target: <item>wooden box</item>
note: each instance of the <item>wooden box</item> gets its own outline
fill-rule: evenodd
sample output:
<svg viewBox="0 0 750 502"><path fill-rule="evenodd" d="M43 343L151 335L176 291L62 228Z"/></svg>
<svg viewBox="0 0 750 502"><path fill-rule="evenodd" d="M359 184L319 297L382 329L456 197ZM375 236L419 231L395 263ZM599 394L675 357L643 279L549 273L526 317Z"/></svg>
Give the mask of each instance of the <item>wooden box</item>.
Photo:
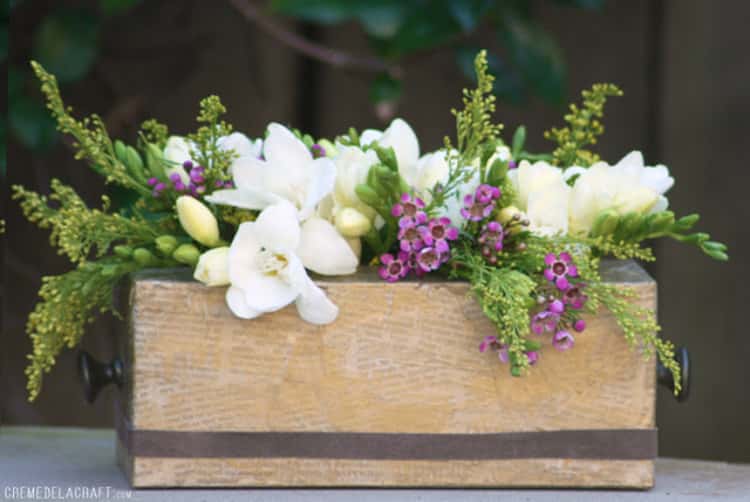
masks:
<svg viewBox="0 0 750 502"><path fill-rule="evenodd" d="M337 322L320 328L301 321L293 306L251 321L234 318L224 303L225 288L207 288L178 271L146 271L133 276L129 290L130 316L119 343L125 369L125 382L118 406L118 460L133 487L182 486L258 486L607 487L647 488L653 486L656 450L655 411L655 364L628 345L608 312L587 320L588 330L577 336L575 348L560 353L546 342L539 363L524 377L514 378L494 354L478 352L479 341L494 330L469 294L467 283L431 280L384 283L370 270L352 276L318 281L341 310ZM607 281L635 286L640 304L656 307L656 284L635 262L606 262L601 273Z"/></svg>

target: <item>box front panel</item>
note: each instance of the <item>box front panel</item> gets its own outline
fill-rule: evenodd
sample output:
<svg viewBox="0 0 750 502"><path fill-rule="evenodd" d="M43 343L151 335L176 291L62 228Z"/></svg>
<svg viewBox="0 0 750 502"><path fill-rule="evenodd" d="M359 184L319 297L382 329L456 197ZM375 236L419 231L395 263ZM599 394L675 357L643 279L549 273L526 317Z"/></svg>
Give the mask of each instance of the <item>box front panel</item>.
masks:
<svg viewBox="0 0 750 502"><path fill-rule="evenodd" d="M540 362L521 378L513 378L495 355L478 353L479 341L495 331L470 296L465 283L432 281L384 284L368 274L344 280L320 282L341 312L334 324L320 328L300 321L293 307L249 322L234 318L225 306L223 289L208 289L199 284L160 277L136 279L132 298L133 386L131 425L136 430L171 431L281 431L449 434L606 429L648 429L654 426L654 364L627 345L610 314L587 319L588 329L577 337L574 349L559 353L545 338ZM134 478L147 485L162 483L152 469L163 472L163 484L198 485L478 485L557 486L596 485L575 472L599 473L599 486L647 486L652 478L652 463L647 460L547 459L455 461L340 459L182 459L136 458ZM614 281L625 281L638 289L640 304L655 307L655 285L640 269L622 268L607 272ZM296 471L312 473L307 483L282 472L286 460ZM512 472L525 465L512 478L504 474L467 474L473 469ZM532 482L533 472L554 470L547 481ZM204 466L180 482L180 473L191 464ZM634 466L617 477L613 462ZM319 460L328 475L309 470ZM428 464L434 468L434 476L423 475Z"/></svg>

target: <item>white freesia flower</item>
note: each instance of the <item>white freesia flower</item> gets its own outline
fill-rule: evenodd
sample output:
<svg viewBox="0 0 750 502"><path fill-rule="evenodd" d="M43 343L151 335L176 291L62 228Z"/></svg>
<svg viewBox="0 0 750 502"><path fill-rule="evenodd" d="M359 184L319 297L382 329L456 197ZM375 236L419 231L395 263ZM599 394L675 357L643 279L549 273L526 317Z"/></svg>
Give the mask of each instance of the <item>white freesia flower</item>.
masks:
<svg viewBox="0 0 750 502"><path fill-rule="evenodd" d="M254 318L264 313L276 311L295 301L300 316L306 321L316 324L326 324L335 320L339 309L328 299L323 291L308 277L301 259L298 255L303 231L299 225L297 209L286 200L265 208L254 222L247 222L240 225L228 252L228 271L231 284L226 294L227 305L235 315L242 318Z"/></svg>
<svg viewBox="0 0 750 502"><path fill-rule="evenodd" d="M570 205L570 228L572 233L587 234L599 214L604 210L613 209L622 215L631 212L646 214L666 210L668 206L668 199L662 195L675 183L666 166L660 165L653 167L645 166L642 154L634 150L616 164L611 166L604 162L598 162L588 168L572 167L565 171L566 180L578 174L572 189Z"/></svg>
<svg viewBox="0 0 750 502"><path fill-rule="evenodd" d="M232 165L233 180L236 188L216 191L205 199L210 202L255 210L261 210L271 205L286 201L295 208L298 220L303 222L298 252L306 268L325 275L342 275L354 273L358 264L358 259L346 241L335 229L331 223L315 214L316 206L333 191L336 174L336 167L330 158L314 159L305 145L291 131L279 124L273 123L268 126L268 135L263 144L264 160L251 155L239 158Z"/></svg>
<svg viewBox="0 0 750 502"><path fill-rule="evenodd" d="M366 146L374 142L384 147L391 147L394 151L398 165L399 172L404 179L410 186L414 186L416 179L416 168L420 155L420 147L416 134L407 122L399 118L395 118L385 131L381 131L370 129L363 131L360 137L360 142L361 146Z"/></svg>
<svg viewBox="0 0 750 502"><path fill-rule="evenodd" d="M233 150L239 158L249 156L259 158L262 154L263 140L261 139L252 140L242 133L238 132L234 132L230 134L222 137L217 140L217 146L223 150Z"/></svg>
<svg viewBox="0 0 750 502"><path fill-rule="evenodd" d="M209 208L192 196L183 195L177 198L176 205L177 213L179 221L186 233L196 241L206 246L211 247L217 246L220 242L220 238L218 224L216 218Z"/></svg>
<svg viewBox="0 0 750 502"><path fill-rule="evenodd" d="M538 235L546 236L568 232L568 212L570 192L570 188L567 184L560 169L540 160L532 164L525 160L520 162L518 168L509 171L508 176L515 188L516 194L515 206L524 213L529 222L529 230Z"/></svg>
<svg viewBox="0 0 750 502"><path fill-rule="evenodd" d="M190 178L188 174L182 166L184 162L192 160L190 152L191 147L187 140L180 136L169 136L163 152L164 159L168 161L170 166L165 169L165 173L168 179L174 173L178 174L186 186L190 183Z"/></svg>
<svg viewBox="0 0 750 502"><path fill-rule="evenodd" d="M212 249L203 253L200 257L194 272L194 278L207 286L222 286L230 284L228 269L228 259L229 247L224 246Z"/></svg>

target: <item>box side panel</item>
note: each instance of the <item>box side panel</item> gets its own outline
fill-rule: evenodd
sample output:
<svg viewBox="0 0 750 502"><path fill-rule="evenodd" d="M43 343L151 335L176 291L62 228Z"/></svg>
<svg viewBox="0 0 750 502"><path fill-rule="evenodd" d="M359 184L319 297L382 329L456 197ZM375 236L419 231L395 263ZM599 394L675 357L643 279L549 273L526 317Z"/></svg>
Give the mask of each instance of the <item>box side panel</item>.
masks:
<svg viewBox="0 0 750 502"><path fill-rule="evenodd" d="M135 463L134 487L209 486L237 487L246 486L293 486L298 487L355 486L380 487L396 486L407 487L558 487L624 488L645 489L653 487L654 475L653 460L624 461L539 459L483 461L390 461L307 459L184 459L136 458Z"/></svg>
<svg viewBox="0 0 750 502"><path fill-rule="evenodd" d="M654 360L646 361L626 343L612 316L605 312L587 320L588 330L576 336L576 347L563 353L553 349L547 336L539 339L545 343L540 362L523 378L513 378L493 354L479 354L477 347L483 337L495 332L461 282L387 284L371 281L323 282L330 297L341 308L338 321L322 328L302 322L293 307L250 321L235 319L225 305L223 288L206 288L197 283L145 280L136 282L133 298L133 424L136 429L226 431L335 431L456 433L605 428L648 428L654 425ZM656 291L654 282L632 282L641 305L656 307Z"/></svg>

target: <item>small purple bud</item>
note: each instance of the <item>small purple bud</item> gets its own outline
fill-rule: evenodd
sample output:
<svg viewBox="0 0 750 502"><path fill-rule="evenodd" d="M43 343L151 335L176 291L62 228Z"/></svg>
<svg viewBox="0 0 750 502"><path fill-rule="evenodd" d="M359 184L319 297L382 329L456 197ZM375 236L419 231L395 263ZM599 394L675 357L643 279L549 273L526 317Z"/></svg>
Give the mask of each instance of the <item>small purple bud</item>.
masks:
<svg viewBox="0 0 750 502"><path fill-rule="evenodd" d="M314 158L318 158L325 157L326 155L326 151L324 147L319 144L316 143L311 146L311 148L310 148Z"/></svg>
<svg viewBox="0 0 750 502"><path fill-rule="evenodd" d="M159 183L159 182L158 178L154 177L150 178L149 178L147 182L149 186L154 186Z"/></svg>
<svg viewBox="0 0 750 502"><path fill-rule="evenodd" d="M205 180L202 174L202 170L199 171L198 169L192 169L190 173L190 177L191 181L197 184L203 183Z"/></svg>
<svg viewBox="0 0 750 502"><path fill-rule="evenodd" d="M515 169L517 168L517 164L515 160L510 160L508 163L508 168L511 169Z"/></svg>
<svg viewBox="0 0 750 502"><path fill-rule="evenodd" d="M220 188L225 186L224 182L220 181L222 180L217 180L215 183L215 187Z"/></svg>
<svg viewBox="0 0 750 502"><path fill-rule="evenodd" d="M179 181L174 182L174 189L179 192L182 192L186 190L186 188L184 184L181 180L177 180Z"/></svg>
<svg viewBox="0 0 750 502"><path fill-rule="evenodd" d="M188 160L185 160L182 165L185 170L189 171L193 168L193 164L192 161Z"/></svg>
<svg viewBox="0 0 750 502"><path fill-rule="evenodd" d="M176 183L181 181L182 179L179 173L173 172L175 173L170 174L169 179L173 184L177 184Z"/></svg>
<svg viewBox="0 0 750 502"><path fill-rule="evenodd" d="M574 330L578 332L582 332L586 329L586 324L584 320L580 319L574 322L573 326Z"/></svg>

